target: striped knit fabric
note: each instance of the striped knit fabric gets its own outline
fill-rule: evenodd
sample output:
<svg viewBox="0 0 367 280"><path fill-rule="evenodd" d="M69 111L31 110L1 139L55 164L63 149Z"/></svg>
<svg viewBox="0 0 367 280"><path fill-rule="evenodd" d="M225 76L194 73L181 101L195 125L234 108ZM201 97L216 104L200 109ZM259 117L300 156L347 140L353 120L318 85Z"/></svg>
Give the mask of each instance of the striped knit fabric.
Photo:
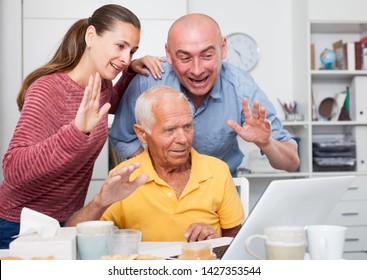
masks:
<svg viewBox="0 0 367 280"><path fill-rule="evenodd" d="M7 152L3 160L3 170L4 180L0 186L0 217L13 222L19 222L22 208L27 207L43 213L63 222L67 220L72 213L83 206L95 162L106 140L108 132L107 116L100 122L95 130L88 136L78 130L73 122L84 92L84 88L77 84L64 73L57 73L39 78L27 91L25 103ZM100 106L110 101L117 102L118 96L113 90L111 81L103 81L100 102Z"/></svg>

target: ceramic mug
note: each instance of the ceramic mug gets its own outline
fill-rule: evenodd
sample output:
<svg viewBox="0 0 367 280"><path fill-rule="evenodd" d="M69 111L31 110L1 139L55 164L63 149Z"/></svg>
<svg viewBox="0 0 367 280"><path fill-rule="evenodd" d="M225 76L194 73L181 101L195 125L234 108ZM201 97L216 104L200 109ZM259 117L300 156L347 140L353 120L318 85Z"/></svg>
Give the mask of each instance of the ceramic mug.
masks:
<svg viewBox="0 0 367 280"><path fill-rule="evenodd" d="M280 260L300 260L304 259L306 239L305 231L303 227L293 226L277 226L273 227L268 227L264 229L264 234L258 234L252 235L246 240L245 247L246 250L249 254L257 259ZM263 257L254 252L251 247L251 242L256 239L262 239L264 242L266 257Z"/></svg>
<svg viewBox="0 0 367 280"><path fill-rule="evenodd" d="M311 260L337 260L342 258L343 251L344 247L346 227L334 225L311 225L306 227L307 240L308 244L308 249L310 256Z"/></svg>
<svg viewBox="0 0 367 280"><path fill-rule="evenodd" d="M112 237L114 225L112 221L88 221L76 224L77 236L77 245L79 257L82 260L94 260L111 253L112 243Z"/></svg>

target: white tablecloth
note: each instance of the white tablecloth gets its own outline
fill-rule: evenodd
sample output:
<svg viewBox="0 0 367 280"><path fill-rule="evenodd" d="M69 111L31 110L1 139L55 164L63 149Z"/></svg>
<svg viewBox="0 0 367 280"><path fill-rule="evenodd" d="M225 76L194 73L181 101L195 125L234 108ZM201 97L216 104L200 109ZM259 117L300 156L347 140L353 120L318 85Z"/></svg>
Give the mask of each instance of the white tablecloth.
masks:
<svg viewBox="0 0 367 280"><path fill-rule="evenodd" d="M139 246L139 254L147 254L163 258L167 258L181 254L181 250L183 242L141 242ZM210 240L200 241L202 243L208 243L212 245L212 247L220 246L229 244L233 238L228 237L219 238ZM7 256L9 255L9 249L0 249L0 257Z"/></svg>

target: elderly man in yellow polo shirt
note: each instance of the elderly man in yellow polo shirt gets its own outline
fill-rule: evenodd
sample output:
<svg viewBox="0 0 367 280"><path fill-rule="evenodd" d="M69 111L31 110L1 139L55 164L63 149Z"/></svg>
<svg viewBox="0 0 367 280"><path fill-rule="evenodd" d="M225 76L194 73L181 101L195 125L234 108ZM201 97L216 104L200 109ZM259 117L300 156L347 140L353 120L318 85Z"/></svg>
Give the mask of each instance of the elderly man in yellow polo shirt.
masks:
<svg viewBox="0 0 367 280"><path fill-rule="evenodd" d="M111 220L120 228L141 229L143 241L195 241L227 236L235 236L244 220L243 208L228 167L226 163L214 157L200 154L192 148L192 144L194 133L192 110L184 95L171 88L163 86L157 86L146 91L138 98L135 109L136 123L133 128L139 139L147 147L143 153L129 160L123 162L111 171L100 193L95 196L91 202L73 216L65 225L74 225L80 221L96 219Z"/></svg>

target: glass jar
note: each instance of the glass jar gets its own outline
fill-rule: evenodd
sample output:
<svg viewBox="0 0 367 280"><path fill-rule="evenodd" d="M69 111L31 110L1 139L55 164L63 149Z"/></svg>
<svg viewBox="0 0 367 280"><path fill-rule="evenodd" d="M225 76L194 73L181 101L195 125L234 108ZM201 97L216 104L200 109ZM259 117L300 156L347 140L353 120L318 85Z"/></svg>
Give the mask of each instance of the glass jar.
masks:
<svg viewBox="0 0 367 280"><path fill-rule="evenodd" d="M177 258L180 260L213 260L217 259L216 254L212 251L212 247L208 244L196 243L185 243L182 247L182 252L180 256Z"/></svg>

